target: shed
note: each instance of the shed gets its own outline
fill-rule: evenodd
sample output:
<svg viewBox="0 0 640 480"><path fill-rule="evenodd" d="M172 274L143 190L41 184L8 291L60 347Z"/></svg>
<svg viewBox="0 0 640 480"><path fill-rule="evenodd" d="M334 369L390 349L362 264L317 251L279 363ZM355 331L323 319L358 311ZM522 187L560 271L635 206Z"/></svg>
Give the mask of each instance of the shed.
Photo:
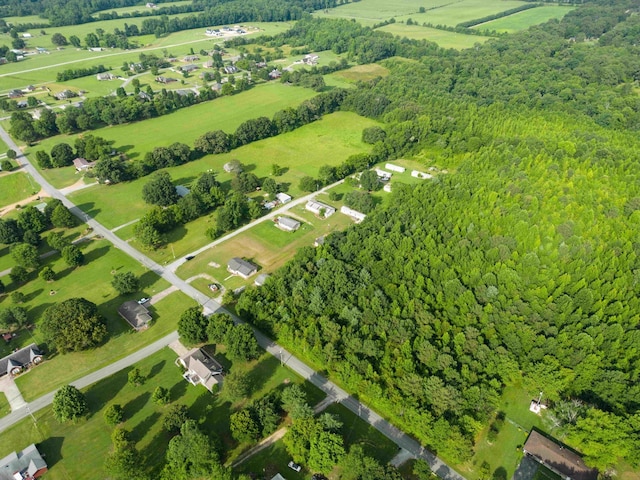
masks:
<svg viewBox="0 0 640 480"><path fill-rule="evenodd" d="M345 206L342 206L340 212L350 217L358 223L359 223L366 218L366 215L363 213L350 208Z"/></svg>
<svg viewBox="0 0 640 480"><path fill-rule="evenodd" d="M411 173L411 176L416 178L423 179L429 179L433 177L431 174L426 173L415 170L414 169Z"/></svg>
<svg viewBox="0 0 640 480"><path fill-rule="evenodd" d="M400 173L404 173L406 169L403 167L395 165L390 163L386 163L385 166L386 169L389 170Z"/></svg>
<svg viewBox="0 0 640 480"><path fill-rule="evenodd" d="M300 228L300 222L294 219L287 217L282 216L276 219L276 224L281 230L291 232L295 231Z"/></svg>
<svg viewBox="0 0 640 480"><path fill-rule="evenodd" d="M534 429L530 433L523 447L523 451L525 454L567 480L597 480L598 476L598 470L587 466L581 456L565 445L555 440L544 435L540 432Z"/></svg>
<svg viewBox="0 0 640 480"><path fill-rule="evenodd" d="M383 191L390 193L392 190L391 184L389 183L387 184L385 184L383 188Z"/></svg>
<svg viewBox="0 0 640 480"><path fill-rule="evenodd" d="M258 267L250 262L238 257L234 257L228 262L227 269L230 273L238 275L245 279L248 278L257 272Z"/></svg>
<svg viewBox="0 0 640 480"><path fill-rule="evenodd" d="M179 185L175 187L176 192L180 197L184 197L190 193L190 191L188 187L181 185Z"/></svg>
<svg viewBox="0 0 640 480"><path fill-rule="evenodd" d="M118 313L137 331L147 329L152 318L147 308L143 305L133 300L123 303L118 309Z"/></svg>
<svg viewBox="0 0 640 480"><path fill-rule="evenodd" d="M291 201L292 199L292 197L286 193L280 192L276 194L276 198L281 204L285 204Z"/></svg>
<svg viewBox="0 0 640 480"><path fill-rule="evenodd" d="M254 285L259 286L260 286L264 285L265 281L271 276L263 272L263 274L258 275L254 281Z"/></svg>

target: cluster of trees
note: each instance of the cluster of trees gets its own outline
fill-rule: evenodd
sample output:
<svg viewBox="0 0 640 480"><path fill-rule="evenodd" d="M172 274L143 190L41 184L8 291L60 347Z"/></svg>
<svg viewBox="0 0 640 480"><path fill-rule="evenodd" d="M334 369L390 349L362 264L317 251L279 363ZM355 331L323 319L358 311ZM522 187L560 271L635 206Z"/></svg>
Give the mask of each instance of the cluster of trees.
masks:
<svg viewBox="0 0 640 480"><path fill-rule="evenodd" d="M106 325L95 304L83 298L72 298L53 305L45 310L40 325L48 346L63 354L92 348L100 344L107 336Z"/></svg>
<svg viewBox="0 0 640 480"><path fill-rule="evenodd" d="M94 75L100 73L105 72L111 68L105 68L103 64L91 67L85 68L68 69L57 73L56 80L58 82L62 82L82 77Z"/></svg>
<svg viewBox="0 0 640 480"><path fill-rule="evenodd" d="M41 150L35 152L36 161L39 167L43 169L56 168L62 168L73 164L73 160L77 158L83 158L90 161L109 159L114 151L110 142L103 138L87 134L77 138L74 143L74 148L67 143L62 142L53 146L49 154L45 151Z"/></svg>
<svg viewBox="0 0 640 480"><path fill-rule="evenodd" d="M420 45L398 40L395 48L410 57L421 49L421 61L388 60L383 64L391 70L389 76L359 85L346 99L342 106L385 122L384 135L373 134L372 160L418 154L458 168L455 175L442 175L424 185L396 189L387 207L375 209L361 225L329 237L323 248L304 249L265 286L242 293L237 309L297 352L315 361L423 441L456 463L470 457L477 432L493 418L503 386L521 378L531 391L543 390L552 402L580 399L585 406L561 417L566 440L585 454L587 462L604 470L622 459L638 463L637 368L639 361L634 345L638 342L635 226L640 204L636 170L640 101L631 86L637 77L638 59L627 45L637 21L629 14L630 2L602 2L574 10L564 18L458 53L424 49ZM601 35L602 42L586 45L579 39Z"/></svg>
<svg viewBox="0 0 640 480"><path fill-rule="evenodd" d="M243 361L255 359L260 355L260 350L253 331L248 324L235 324L229 314L214 314L209 317L204 316L199 307L193 307L184 311L179 320L178 331L182 342L186 345L194 345L208 342L225 345L230 359Z"/></svg>

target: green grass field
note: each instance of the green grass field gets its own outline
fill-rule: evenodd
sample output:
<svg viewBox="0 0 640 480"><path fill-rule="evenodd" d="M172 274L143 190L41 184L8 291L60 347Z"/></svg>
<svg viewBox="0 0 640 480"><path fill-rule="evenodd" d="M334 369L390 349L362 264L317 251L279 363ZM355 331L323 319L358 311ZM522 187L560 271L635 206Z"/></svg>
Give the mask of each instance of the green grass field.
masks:
<svg viewBox="0 0 640 480"><path fill-rule="evenodd" d="M166 348L135 365L147 379L143 385L135 387L127 383L128 368L97 383L85 390L90 412L87 417L73 424L60 424L53 418L50 407L36 413L37 429L30 419L26 419L4 432L0 440L0 456L15 450L17 445L27 445L32 442L38 443L42 453L46 454L49 467L48 478L54 479L85 478L85 473L90 470L96 478L107 478L103 468L104 459L111 447L110 436L113 427L107 426L103 418L104 409L115 402L123 407L125 419L123 427L130 431L138 449L144 452L146 461L143 470L156 476L164 461L165 453L170 437L161 429L161 423L166 407L155 405L150 398L153 391L159 385L170 390L172 402L182 403L188 406L191 417L197 420L202 430L213 437L219 438L230 459L236 453L237 443L231 438L229 430L229 415L235 410L250 401L261 397L270 391L282 388L289 383L303 383L302 379L280 364L278 360L266 353L256 360L235 364L227 359L222 348L216 352L216 358L224 365L226 370L240 369L249 373L251 378L252 390L249 398L232 404L223 393L219 396L212 395L203 388L189 385L181 376L182 371L173 364L178 355ZM305 383L304 387L311 401L315 403L325 396L319 390Z"/></svg>
<svg viewBox="0 0 640 480"><path fill-rule="evenodd" d="M469 35L416 25L407 25L403 23L395 23L379 28L379 30L395 35L418 40L427 40L436 43L441 47L446 48L460 49L471 48L477 43L483 43L491 37L475 35Z"/></svg>
<svg viewBox="0 0 640 480"><path fill-rule="evenodd" d="M196 178L198 174L209 169L219 173L218 178L226 188L230 186L231 174L223 172L223 165L231 159L237 159L246 165L249 170L259 177L266 177L270 172L273 162L289 169L279 180L294 195L300 193L298 186L300 178L306 175L316 176L321 165L328 164L338 164L352 154L366 151L369 147L361 141L361 130L376 123L348 112L337 112L320 120L289 133L244 146L226 154L208 156L200 160L177 167L168 170L176 185L187 185ZM109 228L113 228L138 218L148 208L141 199L142 186L150 179L143 178L132 182L110 186L95 186L73 193L70 197L78 206ZM166 144L179 140L191 143L193 138L208 130L223 128L231 130L241 121L236 115L243 112L239 107L234 113L237 121L235 125L221 116L213 117L214 125L190 124L182 130L174 127L171 134L171 123L167 122L162 126L166 133L155 132L154 138L165 138ZM287 92L292 87L285 87L279 84L269 84L265 88L276 87L279 95ZM95 132L98 135L113 139L110 134L120 127ZM286 106L284 98L279 105L272 104L272 112ZM183 110L179 113L207 105L200 105ZM232 100L241 96L221 98ZM131 132L134 125L125 127ZM263 105L263 115L268 106ZM252 105L245 105L248 112ZM245 93L256 92L257 88ZM156 120L165 120L165 116ZM141 151L137 145L135 151ZM116 142L116 147L123 144ZM254 116L260 115L254 111ZM290 102L294 105L299 102Z"/></svg>
<svg viewBox="0 0 640 480"><path fill-rule="evenodd" d="M558 6L543 6L516 13L512 15L478 25L472 28L484 30L485 29L510 33L526 29L533 25L544 23L551 19L560 19L576 7Z"/></svg>
<svg viewBox="0 0 640 480"><path fill-rule="evenodd" d="M454 26L461 22L479 18L513 8L524 4L524 2L513 0L462 0L455 2L443 0L409 0L401 2L387 2L383 0L363 0L346 4L330 9L326 12L315 12L314 16L326 18L333 17L352 18L361 23L370 26L381 21L394 18L398 21L406 21L407 17L419 23L430 22L436 25L440 24ZM427 10L423 13L418 13L421 7Z"/></svg>
<svg viewBox="0 0 640 480"><path fill-rule="evenodd" d="M139 12L146 12L155 10L146 7L144 4L125 7L110 9L102 10L94 13L92 17L98 18L100 13L110 13L114 12L120 15L128 13ZM186 0L184 1L171 2L163 3L158 3L157 6L158 9L165 7L174 6L180 6L190 4L193 2L190 0Z"/></svg>
<svg viewBox="0 0 640 480"><path fill-rule="evenodd" d="M31 177L30 175L22 172L17 172L15 173L0 173L0 209L4 206L12 204L28 197L38 192L40 188ZM15 167L15 160L12 161Z"/></svg>
<svg viewBox="0 0 640 480"><path fill-rule="evenodd" d="M28 310L29 321L36 325L33 329L20 331L18 337L12 340L11 348L22 346L35 342L47 349L37 325L45 309L54 303L75 297L83 297L95 303L106 321L109 337L105 344L94 350L54 356L28 374L18 378L17 382L26 399L31 400L63 384L78 378L136 350L175 330L179 314L193 302L181 293L175 292L150 308L155 321L150 329L136 334L117 314L117 308L124 301L143 296L149 297L166 289L169 284L145 268L103 239L80 243L87 263L75 270L68 269L58 254L48 258L43 263L52 267L58 277L52 282L45 282L34 274L29 282L18 288L27 298L23 306ZM114 270L122 272L130 271L139 276L141 284L140 292L124 297L119 297L109 283ZM7 285L9 294L17 288L7 276L1 279ZM9 297L0 297L0 309L9 304Z"/></svg>
<svg viewBox="0 0 640 480"><path fill-rule="evenodd" d="M0 392L0 418L1 418L12 412L8 401L6 395L2 392Z"/></svg>
<svg viewBox="0 0 640 480"><path fill-rule="evenodd" d="M6 17L2 18L6 21L6 23L15 25L23 23L37 23L42 24L49 23L49 19L39 17L38 15L32 15L28 16L20 16Z"/></svg>
<svg viewBox="0 0 640 480"><path fill-rule="evenodd" d="M1 139L0 140L0 153L6 153L9 148L7 144Z"/></svg>

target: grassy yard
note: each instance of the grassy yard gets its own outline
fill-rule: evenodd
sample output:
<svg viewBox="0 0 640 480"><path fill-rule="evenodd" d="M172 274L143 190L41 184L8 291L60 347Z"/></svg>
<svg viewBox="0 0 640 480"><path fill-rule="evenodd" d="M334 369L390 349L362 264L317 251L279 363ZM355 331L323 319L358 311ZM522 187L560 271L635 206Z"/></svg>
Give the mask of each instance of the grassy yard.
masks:
<svg viewBox="0 0 640 480"><path fill-rule="evenodd" d="M361 130L376 123L372 121L349 112L336 112L318 121L282 135L249 144L226 154L208 156L200 160L177 167L168 169L176 185L189 185L200 173L210 169L218 173L218 180L222 182L224 188L230 188L231 174L223 172L223 165L234 158L245 164L247 170L262 178L270 174L272 164L277 163L288 170L278 180L294 197L300 193L298 186L300 179L306 175L315 176L322 165L340 163L350 155L366 151L369 147L361 141ZM95 186L71 194L70 198L81 208L109 228L113 228L140 217L149 207L142 202L141 191L148 178L143 178L132 182L110 186ZM165 138L164 144L168 144L170 139L190 142L191 138L185 138L187 129L192 138L206 131L225 126L222 122L215 125L200 125L197 133L192 125L186 128L182 138L178 137L180 129L173 128L174 133L170 134L170 124L163 125L165 137L159 132L157 138ZM184 231L178 239L171 239L175 249L178 240L182 240L188 232ZM96 132L105 136L114 131L116 127ZM197 235L205 229L197 228L193 231ZM272 84L286 91L289 87ZM278 107L283 108L285 100ZM128 126L130 133L134 126ZM167 139L172 134L173 138Z"/></svg>
<svg viewBox="0 0 640 480"><path fill-rule="evenodd" d="M5 153L9 150L9 148L7 144L1 139L0 140L0 153L4 154Z"/></svg>
<svg viewBox="0 0 640 480"><path fill-rule="evenodd" d="M36 193L40 190L39 185L32 179L30 175L22 172L18 172L14 173L0 173L0 208L4 206L12 204L30 196ZM15 161L11 161L15 164Z"/></svg>
<svg viewBox="0 0 640 480"><path fill-rule="evenodd" d="M8 401L6 395L2 392L0 392L0 418L4 417L5 416L11 412L11 409Z"/></svg>
<svg viewBox="0 0 640 480"><path fill-rule="evenodd" d="M85 478L84 473L91 470L97 478L107 478L103 468L104 459L111 447L110 436L112 429L104 423L103 412L108 405L115 403L123 406L125 417L124 428L130 431L138 449L145 453L146 460L142 468L153 476L161 469L170 437L161 429L161 421L167 407L155 405L151 400L151 394L158 385L170 389L172 402L184 403L188 406L191 417L197 420L201 429L212 437L218 437L229 457L238 446L229 434L229 417L231 413L251 400L256 399L275 389L279 389L292 382L299 383L304 381L283 366L274 358L265 353L256 361L233 364L226 358L223 348L216 353L216 357L228 371L238 368L250 372L253 388L250 397L243 401L232 403L223 395L212 395L202 387L193 387L181 378L181 371L174 364L177 354L166 348L135 365L147 379L143 385L136 387L127 384L128 368L95 384L85 391L90 411L89 415L75 424L60 425L53 418L49 407L36 413L37 429L30 419L26 419L5 432L0 439L0 456L35 441L46 455L50 470L47 477L52 479ZM314 401L319 401L323 396L317 389L305 383L304 387Z"/></svg>
<svg viewBox="0 0 640 480"><path fill-rule="evenodd" d="M278 473L284 476L288 480L307 480L312 472L308 472L305 467L299 472L295 472L286 465L291 459L282 440L280 440L250 458L233 470L238 474L242 473L250 475L258 479L270 479Z"/></svg>
<svg viewBox="0 0 640 480"><path fill-rule="evenodd" d="M560 19L576 7L560 6L543 6L519 12L512 15L478 25L472 28L494 30L498 32L505 32L510 33L526 29L533 25L541 24L551 19Z"/></svg>
<svg viewBox="0 0 640 480"><path fill-rule="evenodd" d="M234 96L223 97L179 110L173 113L144 121L93 130L90 134L111 140L115 148L127 153L131 159L142 159L145 153L157 146L167 146L177 141L193 146L194 139L208 131L221 129L231 133L244 121L261 116L271 117L275 112L289 106L295 106L315 95L312 90L299 87L286 86L280 83L275 82L261 85ZM74 168L71 166L59 169L43 170L43 175L58 188L73 184L77 179ZM50 151L55 144L63 142L73 145L77 135L60 135L50 138L27 150L27 154L32 154L38 150ZM109 187L116 190L122 189L123 185Z"/></svg>
<svg viewBox="0 0 640 480"><path fill-rule="evenodd" d="M446 48L451 48L459 50L472 47L477 43L483 43L491 37L475 35L469 35L416 25L408 25L398 22L379 28L379 30L395 35L418 40L427 40L436 43L441 47Z"/></svg>

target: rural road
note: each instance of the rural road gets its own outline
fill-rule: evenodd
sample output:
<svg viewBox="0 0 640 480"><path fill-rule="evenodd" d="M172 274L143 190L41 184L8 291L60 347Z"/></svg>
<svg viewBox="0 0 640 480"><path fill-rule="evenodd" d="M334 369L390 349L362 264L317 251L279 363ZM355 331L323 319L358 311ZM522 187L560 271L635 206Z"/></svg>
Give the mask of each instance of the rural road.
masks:
<svg viewBox="0 0 640 480"><path fill-rule="evenodd" d="M259 331L254 329L257 340L260 346L287 365L292 370L335 399L398 445L399 449L405 449L415 457L427 461L434 473L444 480L464 480L464 478L435 455L420 445L417 441L394 426L329 380L321 375ZM4 129L0 127L0 137L11 148L18 152L18 161L52 197L60 199L74 215L89 224L97 235L101 235L114 245L166 280L203 306L205 313L229 313L219 303L201 293L179 277L172 271L161 266L134 248L96 221L92 219L46 181L37 169L31 164ZM114 368L110 373L106 373L106 369L119 364L121 369L127 366L125 360L137 359L133 363L155 352L149 346L108 367L94 373L107 376L119 370ZM0 419L0 432L29 414L25 411L19 410L16 415L23 411L21 418L12 418L13 413L6 417ZM54 391L28 404L30 408L42 408L51 403ZM172 342L176 337L170 340L171 335L153 344L159 350L163 345L159 345L162 341ZM91 383L84 383L92 374L72 384L86 386ZM243 322L239 318L232 315L236 322ZM94 381L98 381L99 377L94 377ZM303 201L304 197L298 200Z"/></svg>

